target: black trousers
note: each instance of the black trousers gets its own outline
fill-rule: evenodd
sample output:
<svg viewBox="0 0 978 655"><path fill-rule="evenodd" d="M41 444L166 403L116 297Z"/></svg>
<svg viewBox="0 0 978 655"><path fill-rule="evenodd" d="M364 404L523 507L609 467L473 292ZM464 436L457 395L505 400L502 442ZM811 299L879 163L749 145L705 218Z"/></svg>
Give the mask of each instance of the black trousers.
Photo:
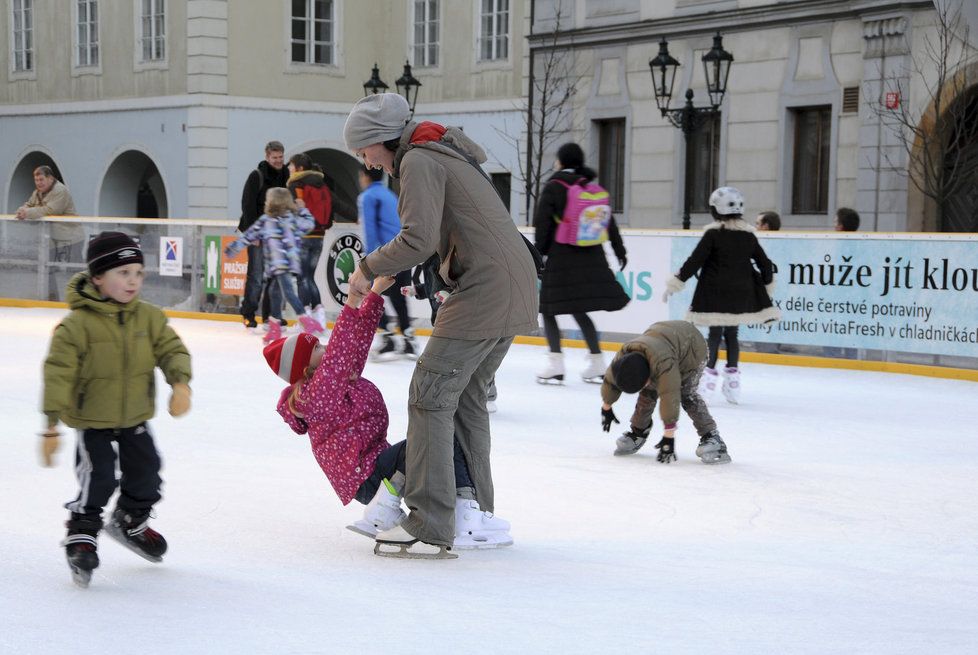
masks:
<svg viewBox="0 0 978 655"><path fill-rule="evenodd" d="M411 286L411 276L410 271L402 271L395 276L395 283L382 293L389 298L397 315L398 322L402 335L407 335L407 331L410 327L410 318L407 307L407 300L401 292L401 286ZM387 331L390 320L386 312L380 316L379 325L380 329Z"/></svg>
<svg viewBox="0 0 978 655"><path fill-rule="evenodd" d="M161 499L160 489L163 481L160 476L161 460L146 422L133 427L117 429L88 429L78 432L75 469L80 488L77 498L64 506L74 513L99 517L118 486L122 489L116 506L129 510L149 510ZM122 479L116 477L116 466L117 460Z"/></svg>
<svg viewBox="0 0 978 655"><path fill-rule="evenodd" d="M391 479L397 471L404 475L406 471L406 440L402 440L383 451L377 458L374 471L369 478L362 483L356 494L355 499L362 504L368 504L373 498L385 478ZM454 443L454 468L457 488L471 487L475 486L470 477L467 463L457 439Z"/></svg>

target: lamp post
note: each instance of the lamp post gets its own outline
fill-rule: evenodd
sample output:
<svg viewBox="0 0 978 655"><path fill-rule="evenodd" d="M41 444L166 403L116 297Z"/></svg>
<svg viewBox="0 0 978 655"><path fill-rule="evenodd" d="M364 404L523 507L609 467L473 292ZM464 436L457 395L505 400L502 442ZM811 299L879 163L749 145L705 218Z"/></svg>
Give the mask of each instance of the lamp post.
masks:
<svg viewBox="0 0 978 655"><path fill-rule="evenodd" d="M414 112L419 90L422 85L412 74L410 62L406 61L404 67L402 76L396 80L395 84L398 90L405 98L409 105L411 118L413 118Z"/></svg>
<svg viewBox="0 0 978 655"><path fill-rule="evenodd" d="M692 198L689 192L689 181L693 174L692 159L689 155L690 137L710 119L719 113L719 109L726 91L730 66L734 59L732 54L722 49L722 35L718 32L713 38L713 46L702 58L708 93L711 104L705 107L694 107L692 88L685 91L685 103L682 107L674 108L669 107L672 95L676 71L680 63L669 54L667 41L663 38L660 42L660 49L656 57L649 61L656 103L663 117L667 118L676 127L682 130L686 147L686 159L683 186L683 210L682 225L683 229L690 229L690 214Z"/></svg>
<svg viewBox="0 0 978 655"><path fill-rule="evenodd" d="M373 67L370 79L363 83L364 93L365 97L374 94L386 92L389 86L380 79L378 65L375 63Z"/></svg>

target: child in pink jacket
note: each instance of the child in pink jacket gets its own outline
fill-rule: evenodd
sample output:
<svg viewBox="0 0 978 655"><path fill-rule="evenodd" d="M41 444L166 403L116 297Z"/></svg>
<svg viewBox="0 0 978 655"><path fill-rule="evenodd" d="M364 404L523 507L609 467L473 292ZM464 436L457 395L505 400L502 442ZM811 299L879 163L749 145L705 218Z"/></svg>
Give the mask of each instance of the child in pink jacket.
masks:
<svg viewBox="0 0 978 655"><path fill-rule="evenodd" d="M363 517L348 528L370 537L398 525L405 515L401 508L400 495L404 485L406 440L391 446L387 440L388 414L382 394L374 384L361 376L384 304L380 294L394 283L393 277L377 277L366 299L351 292L325 347L311 334L299 334L273 342L265 348L264 355L273 371L290 384L280 395L277 411L297 434L308 434L314 456L344 505L354 499L367 506ZM455 442L455 476L459 496L456 503L456 547L496 547L512 544L507 522L479 509L462 450Z"/></svg>

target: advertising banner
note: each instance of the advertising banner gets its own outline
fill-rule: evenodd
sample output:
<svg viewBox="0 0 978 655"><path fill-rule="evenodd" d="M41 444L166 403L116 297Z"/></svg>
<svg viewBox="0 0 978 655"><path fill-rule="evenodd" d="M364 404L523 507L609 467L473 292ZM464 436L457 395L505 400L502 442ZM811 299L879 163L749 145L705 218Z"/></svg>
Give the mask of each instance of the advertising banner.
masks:
<svg viewBox="0 0 978 655"><path fill-rule="evenodd" d="M159 273L162 276L182 276L183 272L183 237L160 236Z"/></svg>
<svg viewBox="0 0 978 655"><path fill-rule="evenodd" d="M743 340L978 357L978 238L973 236L877 235L762 235L758 236L766 252L778 268L773 301L782 311L782 320L767 325L742 327L740 334ZM698 242L699 234L674 238L671 270L677 270ZM692 278L682 294L676 294L670 301L671 318L684 318L697 279Z"/></svg>
<svg viewBox="0 0 978 655"><path fill-rule="evenodd" d="M243 295L247 273L247 249L243 249L233 258L224 257L224 250L237 239L233 236L226 236L206 235L203 240L204 246L204 292L213 294L236 295Z"/></svg>

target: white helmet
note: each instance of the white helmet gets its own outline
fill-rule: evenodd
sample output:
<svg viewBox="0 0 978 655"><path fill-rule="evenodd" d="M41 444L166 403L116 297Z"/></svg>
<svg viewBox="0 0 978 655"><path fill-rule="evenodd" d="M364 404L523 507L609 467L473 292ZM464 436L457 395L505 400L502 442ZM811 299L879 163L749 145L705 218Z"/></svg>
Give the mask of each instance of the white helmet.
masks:
<svg viewBox="0 0 978 655"><path fill-rule="evenodd" d="M718 214L723 215L742 215L744 207L744 198L742 193L737 188L725 186L718 188L711 193L709 200L709 205L715 209Z"/></svg>

